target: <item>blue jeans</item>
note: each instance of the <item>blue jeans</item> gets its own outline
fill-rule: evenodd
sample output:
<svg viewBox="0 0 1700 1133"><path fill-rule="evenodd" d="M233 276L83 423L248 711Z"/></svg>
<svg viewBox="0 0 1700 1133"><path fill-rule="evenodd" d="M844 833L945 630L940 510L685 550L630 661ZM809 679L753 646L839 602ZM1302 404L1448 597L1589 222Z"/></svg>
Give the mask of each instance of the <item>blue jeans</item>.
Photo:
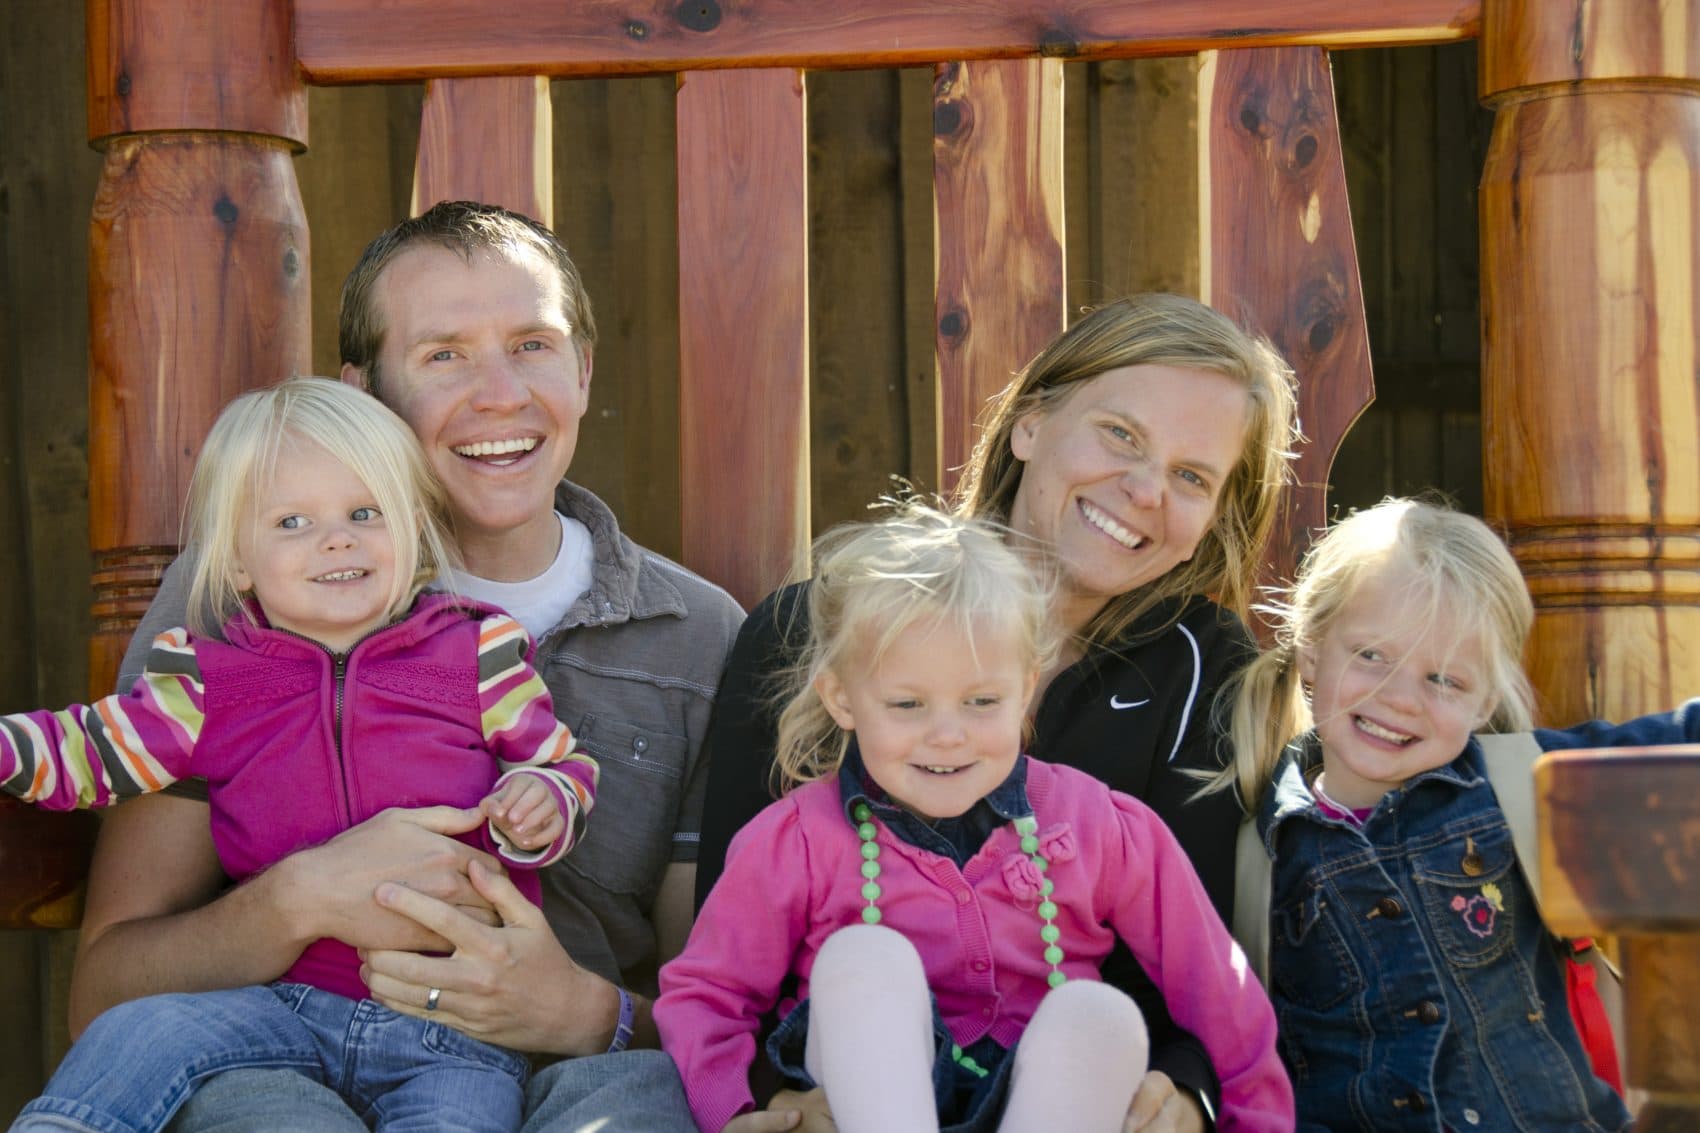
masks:
<svg viewBox="0 0 1700 1133"><path fill-rule="evenodd" d="M659 1050L638 1050L558 1062L534 1073L526 1090L526 1117L520 1133L668 1133L696 1133L674 1062ZM280 1070L233 1070L210 1078L191 1098L168 1128L173 1133L365 1133L366 1126L335 1092L298 1074Z"/></svg>
<svg viewBox="0 0 1700 1133"><path fill-rule="evenodd" d="M73 1129L95 1133L152 1133L163 1128L203 1081L228 1071L256 1068L288 1071L339 1095L358 1128L370 1127L389 1133L450 1129L510 1133L519 1125L527 1064L523 1056L470 1038L443 1025L398 1014L370 1000L353 1000L297 983L205 993L156 996L123 1004L99 1016L65 1058L41 1097L26 1106L13 1130Z"/></svg>

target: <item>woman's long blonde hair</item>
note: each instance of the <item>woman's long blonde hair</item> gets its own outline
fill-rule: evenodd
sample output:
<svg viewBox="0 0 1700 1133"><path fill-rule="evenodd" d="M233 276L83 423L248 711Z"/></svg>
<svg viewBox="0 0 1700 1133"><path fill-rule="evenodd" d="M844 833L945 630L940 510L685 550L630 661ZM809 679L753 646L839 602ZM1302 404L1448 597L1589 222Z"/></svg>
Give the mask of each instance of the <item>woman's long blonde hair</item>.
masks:
<svg viewBox="0 0 1700 1133"><path fill-rule="evenodd" d="M196 559L188 600L188 625L197 633L214 636L228 620L247 611L239 581L238 543L243 524L256 522L251 509L259 488L273 479L280 450L288 443L312 443L346 466L369 488L394 542L395 572L385 619L405 613L420 589L445 567L459 562L453 544L445 535L446 497L409 426L377 399L346 384L323 377L299 377L236 397L221 413L206 438L192 476L186 513L186 543Z"/></svg>
<svg viewBox="0 0 1700 1133"><path fill-rule="evenodd" d="M1523 731L1531 726L1533 695L1521 660L1533 622L1533 605L1521 573L1505 544L1482 520L1430 501L1391 497L1334 525L1309 549L1290 591L1258 608L1275 628L1275 641L1224 692L1235 763L1212 781L1209 790L1235 788L1249 812L1259 804L1286 744L1314 725L1298 665L1300 652L1319 648L1344 608L1368 581L1391 579L1405 582L1412 601L1389 614L1391 636L1409 626L1442 624L1480 628L1494 708L1485 726L1488 731Z"/></svg>
<svg viewBox="0 0 1700 1133"><path fill-rule="evenodd" d="M814 543L814 578L808 590L809 638L802 655L783 675L774 780L781 793L799 784L835 774L848 748L848 735L833 721L815 688L816 679L829 670L848 682L851 670L876 665L897 636L913 625L943 623L960 629L971 642L990 625L1013 630L1024 663L1037 673L1054 659L1059 643L1049 613L1052 590L1040 552L1023 549L1020 537L989 521L954 514L911 500L894 505L892 514L882 520L839 525Z"/></svg>
<svg viewBox="0 0 1700 1133"><path fill-rule="evenodd" d="M1007 523L1026 466L1012 452L1010 442L1017 421L1032 412L1051 412L1087 381L1111 370L1144 365L1160 365L1207 371L1228 377L1245 388L1248 407L1244 449L1224 484L1216 517L1191 559L1141 587L1111 600L1084 630L1088 642L1107 645L1156 605L1171 599L1208 594L1243 618L1247 616L1261 559L1280 514L1298 433L1296 395L1292 372L1271 345L1204 304L1180 295L1156 293L1130 296L1091 310L1037 355L990 404L957 493L960 506L970 514Z"/></svg>

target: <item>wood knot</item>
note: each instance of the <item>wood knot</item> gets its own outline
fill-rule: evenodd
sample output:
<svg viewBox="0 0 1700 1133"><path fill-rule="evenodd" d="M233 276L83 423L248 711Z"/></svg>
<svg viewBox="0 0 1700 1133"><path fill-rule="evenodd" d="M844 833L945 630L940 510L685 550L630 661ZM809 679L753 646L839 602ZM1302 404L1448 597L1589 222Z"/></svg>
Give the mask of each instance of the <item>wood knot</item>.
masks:
<svg viewBox="0 0 1700 1133"><path fill-rule="evenodd" d="M1038 45L1040 56L1050 58L1070 58L1078 55L1080 50L1077 38L1062 29L1048 28L1041 34Z"/></svg>
<svg viewBox="0 0 1700 1133"><path fill-rule="evenodd" d="M127 98L131 91L132 83L128 74L125 72L118 75L116 82L116 91L119 97L123 98Z"/></svg>
<svg viewBox="0 0 1700 1133"><path fill-rule="evenodd" d="M675 18L687 29L699 32L707 32L715 29L721 21L722 15L721 9L716 0L687 0L675 8Z"/></svg>
<svg viewBox="0 0 1700 1133"><path fill-rule="evenodd" d="M648 27L643 21L633 19L626 22L624 31L629 37L636 40L644 40L648 34Z"/></svg>
<svg viewBox="0 0 1700 1133"><path fill-rule="evenodd" d="M954 135L961 129L963 117L961 104L953 102L943 102L935 105L933 113L933 131L936 137L949 137Z"/></svg>
<svg viewBox="0 0 1700 1133"><path fill-rule="evenodd" d="M239 218L240 210L227 196L221 196L213 208L214 216L224 225L234 225Z"/></svg>
<svg viewBox="0 0 1700 1133"><path fill-rule="evenodd" d="M1303 170L1315 159L1320 145L1315 135L1306 134L1300 137L1293 150L1293 161L1295 168Z"/></svg>
<svg viewBox="0 0 1700 1133"><path fill-rule="evenodd" d="M1243 128L1249 133L1256 134L1260 131L1263 120L1258 108L1248 102L1240 111L1239 120Z"/></svg>
<svg viewBox="0 0 1700 1133"><path fill-rule="evenodd" d="M966 333L968 322L966 312L959 310L951 310L943 315L939 321L938 328L941 337L954 342L959 341Z"/></svg>
<svg viewBox="0 0 1700 1133"><path fill-rule="evenodd" d="M283 258L283 269L286 277L293 279L299 275L301 266L299 253L293 246L285 250Z"/></svg>

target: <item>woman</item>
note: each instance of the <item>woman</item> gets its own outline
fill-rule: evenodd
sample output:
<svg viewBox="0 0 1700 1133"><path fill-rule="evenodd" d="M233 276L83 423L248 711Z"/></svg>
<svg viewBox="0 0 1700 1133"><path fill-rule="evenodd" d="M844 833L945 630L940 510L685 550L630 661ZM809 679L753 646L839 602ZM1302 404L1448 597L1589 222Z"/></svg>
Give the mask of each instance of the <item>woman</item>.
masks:
<svg viewBox="0 0 1700 1133"><path fill-rule="evenodd" d="M1032 755L1079 768L1146 802L1169 824L1196 867L1219 914L1229 918L1238 805L1224 792L1194 800L1200 779L1189 772L1221 769L1226 749L1209 711L1218 687L1250 659L1252 643L1243 623L1264 546L1279 514L1297 422L1291 372L1271 347L1198 302L1175 295L1144 295L1115 302L1090 312L1040 353L994 401L958 491L964 511L996 520L1055 549L1061 579L1058 615L1072 636L1063 656L1045 673L1029 711ZM741 630L719 692L707 742L712 758L696 884L699 904L719 875L730 838L769 801L777 712L772 678L792 662L806 636L804 582L769 596ZM1152 1069L1141 1084L1129 1117L1129 1130L1204 1129L1218 1084L1198 1040L1174 1027L1147 976L1123 949L1105 964L1105 979L1135 995L1152 1026ZM783 1093L773 1105L793 1108L800 1099ZM747 1121L750 1130L776 1127Z"/></svg>

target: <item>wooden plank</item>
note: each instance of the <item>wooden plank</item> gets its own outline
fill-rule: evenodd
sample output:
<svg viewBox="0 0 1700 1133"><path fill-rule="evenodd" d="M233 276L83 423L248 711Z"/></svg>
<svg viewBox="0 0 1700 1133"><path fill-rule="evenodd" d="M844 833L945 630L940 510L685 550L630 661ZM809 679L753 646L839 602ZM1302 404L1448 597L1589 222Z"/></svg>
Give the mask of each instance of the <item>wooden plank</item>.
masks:
<svg viewBox="0 0 1700 1133"><path fill-rule="evenodd" d="M922 491L940 492L940 411L936 353L934 253L936 242L933 196L932 69L910 68L900 71L900 126L904 319L903 334L910 447L907 466L911 481Z"/></svg>
<svg viewBox="0 0 1700 1133"><path fill-rule="evenodd" d="M1318 47L1215 52L1200 67L1200 122L1205 141L1200 187L1207 200L1209 250L1203 255L1205 299L1220 310L1268 336L1294 368L1300 382L1300 415L1308 441L1301 446L1296 468L1298 483L1271 555L1274 578L1289 578L1310 532L1324 521L1329 466L1341 438L1373 396L1368 342L1328 60Z"/></svg>
<svg viewBox="0 0 1700 1133"><path fill-rule="evenodd" d="M220 130L288 138L298 149L307 143L306 97L290 56L291 6L289 0L222 0L215 4L186 4L178 0L87 0L87 126L89 139L157 130Z"/></svg>
<svg viewBox="0 0 1700 1133"><path fill-rule="evenodd" d="M685 564L726 588L744 605L752 605L785 578L807 544L809 506L807 437L808 290L804 81L801 73L787 68L682 74L678 93L678 151L683 544Z"/></svg>
<svg viewBox="0 0 1700 1133"><path fill-rule="evenodd" d="M971 448L973 424L986 401L1063 328L1064 281L1062 64L1051 59L942 64L936 72L933 109L937 232L937 349L941 413L941 483L949 491Z"/></svg>
<svg viewBox="0 0 1700 1133"><path fill-rule="evenodd" d="M1108 61L1094 65L1088 116L1088 215L1092 229L1090 270L1084 273L1090 289L1081 283L1085 261L1071 268L1070 312L1081 302L1100 302L1134 292L1168 291L1197 296L1200 290L1197 87L1197 57Z"/></svg>
<svg viewBox="0 0 1700 1133"><path fill-rule="evenodd" d="M918 65L942 61L1046 56L1079 60L1186 54L1214 48L1311 44L1336 47L1448 42L1478 35L1481 0L1213 0L1208 4L1153 0L698 0L682 4L666 0L510 0L497 6L476 0L295 0L296 58L311 83L339 83L495 74L635 74L733 67L804 67L819 69Z"/></svg>
<svg viewBox="0 0 1700 1133"><path fill-rule="evenodd" d="M553 83L556 166L555 230L574 256L597 314L598 337L589 411L582 422L570 476L599 495L619 517L622 531L643 545L675 559L682 558L679 447L679 277L675 131L677 84L673 76Z"/></svg>
<svg viewBox="0 0 1700 1133"><path fill-rule="evenodd" d="M552 114L548 79L539 75L466 79L439 79L426 84L411 209L416 216L441 200L470 200L499 205L553 226L553 200L551 148Z"/></svg>
<svg viewBox="0 0 1700 1133"><path fill-rule="evenodd" d="M899 73L889 71L819 72L808 77L810 293L826 299L811 310L810 466L812 525L817 531L840 521L865 518L868 503L893 491L892 475L907 473L910 446L904 349L903 238Z"/></svg>

